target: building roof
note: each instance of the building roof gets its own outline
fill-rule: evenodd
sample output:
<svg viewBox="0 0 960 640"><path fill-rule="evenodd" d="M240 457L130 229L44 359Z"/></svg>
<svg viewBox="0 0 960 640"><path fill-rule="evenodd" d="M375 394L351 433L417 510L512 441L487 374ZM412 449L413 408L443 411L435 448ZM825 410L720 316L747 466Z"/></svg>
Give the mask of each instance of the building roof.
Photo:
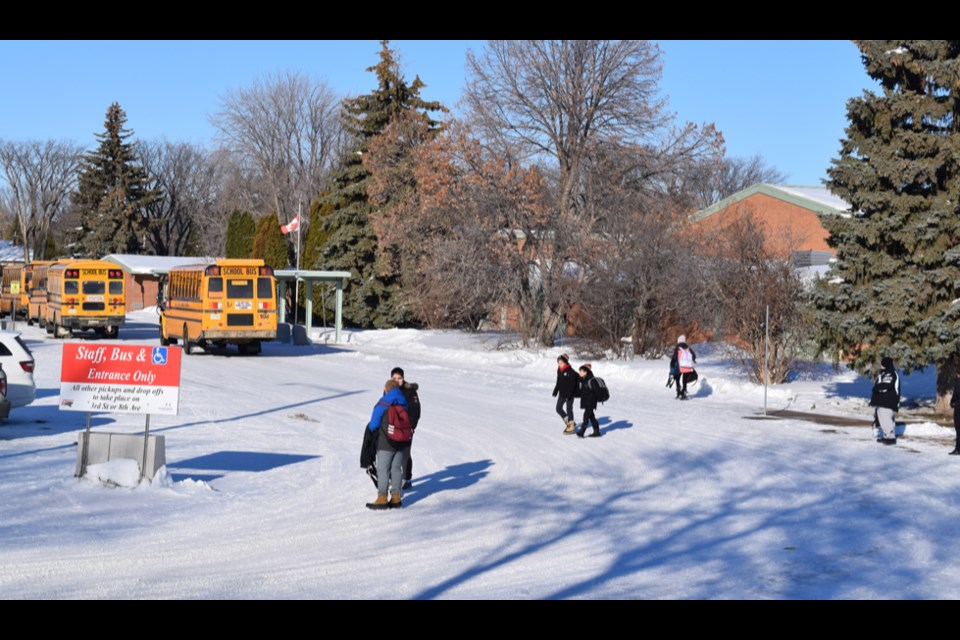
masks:
<svg viewBox="0 0 960 640"><path fill-rule="evenodd" d="M23 246L15 244L10 240L0 240L0 262L5 263L24 263L23 252ZM32 260L32 250L30 250L30 255Z"/></svg>
<svg viewBox="0 0 960 640"><path fill-rule="evenodd" d="M780 185L757 183L718 202L696 213L694 217L695 221L700 221L749 197L759 193L781 200L812 211L819 214L835 214L850 211L851 207L848 203L832 194L828 189L821 187Z"/></svg>
<svg viewBox="0 0 960 640"><path fill-rule="evenodd" d="M215 257L199 257L155 256L128 254L110 254L102 259L117 264L129 273L136 275L146 275L166 273L171 269L176 267L199 264L208 264L216 261Z"/></svg>

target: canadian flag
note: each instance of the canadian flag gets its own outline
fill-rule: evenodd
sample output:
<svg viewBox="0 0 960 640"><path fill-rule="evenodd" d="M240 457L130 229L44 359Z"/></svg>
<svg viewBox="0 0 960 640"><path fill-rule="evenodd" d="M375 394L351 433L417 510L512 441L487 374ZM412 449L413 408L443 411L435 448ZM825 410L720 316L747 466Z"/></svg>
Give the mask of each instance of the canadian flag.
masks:
<svg viewBox="0 0 960 640"><path fill-rule="evenodd" d="M300 225L300 214L298 214L291 222L286 225L281 225L281 231L284 235L298 230Z"/></svg>

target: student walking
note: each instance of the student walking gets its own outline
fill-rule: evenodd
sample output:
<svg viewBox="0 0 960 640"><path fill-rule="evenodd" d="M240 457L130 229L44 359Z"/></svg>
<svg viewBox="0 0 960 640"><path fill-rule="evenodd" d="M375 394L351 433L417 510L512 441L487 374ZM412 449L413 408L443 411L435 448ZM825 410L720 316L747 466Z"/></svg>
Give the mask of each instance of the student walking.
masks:
<svg viewBox="0 0 960 640"><path fill-rule="evenodd" d="M558 364L557 379L552 395L557 398L556 411L564 421L565 425L564 434L570 435L576 433L576 424L573 412L573 400L578 388L578 376L569 363L568 354L561 354L557 359Z"/></svg>

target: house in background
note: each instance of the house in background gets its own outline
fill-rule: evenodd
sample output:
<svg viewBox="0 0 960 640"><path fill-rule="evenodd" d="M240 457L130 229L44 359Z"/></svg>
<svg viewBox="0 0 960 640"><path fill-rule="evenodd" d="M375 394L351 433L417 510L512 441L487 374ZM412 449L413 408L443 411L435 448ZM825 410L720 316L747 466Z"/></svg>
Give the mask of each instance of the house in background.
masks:
<svg viewBox="0 0 960 640"><path fill-rule="evenodd" d="M797 267L814 267L826 265L835 253L827 244L829 233L821 224L818 214L835 215L850 211L850 205L832 194L824 187L793 186L758 183L696 213L694 219L705 233L719 229L741 216L749 215L762 224L767 233L768 248L778 254L787 255L791 254Z"/></svg>
<svg viewBox="0 0 960 640"><path fill-rule="evenodd" d="M160 276L174 267L212 262L215 258L203 257L183 257L153 256L126 254L109 254L102 259L118 265L126 272L126 311L134 311L156 305Z"/></svg>

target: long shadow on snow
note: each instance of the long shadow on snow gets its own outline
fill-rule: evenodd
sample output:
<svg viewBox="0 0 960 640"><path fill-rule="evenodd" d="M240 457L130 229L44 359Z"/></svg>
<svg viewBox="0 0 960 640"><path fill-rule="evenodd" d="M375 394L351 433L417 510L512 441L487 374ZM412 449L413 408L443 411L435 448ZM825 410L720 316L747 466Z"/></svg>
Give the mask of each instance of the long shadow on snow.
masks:
<svg viewBox="0 0 960 640"><path fill-rule="evenodd" d="M210 481L221 477L227 472L261 472L321 457L314 455L306 455L237 451L222 451L167 464L173 481L181 481L188 478L196 480ZM187 470L195 470L221 472L212 474L199 474L191 473ZM171 472L178 469L183 471L180 473Z"/></svg>
<svg viewBox="0 0 960 640"><path fill-rule="evenodd" d="M601 429L601 433L604 434L608 432L631 428L634 426L631 422L624 420L619 420L615 422L612 422L610 417L604 416L597 419Z"/></svg>
<svg viewBox="0 0 960 640"><path fill-rule="evenodd" d="M404 493L403 500L408 506L442 491L463 489L478 482L489 474L488 469L494 464L491 459L451 465L442 470L417 478L410 489Z"/></svg>
<svg viewBox="0 0 960 640"><path fill-rule="evenodd" d="M902 557L901 543L906 539L938 549L935 532L948 530L954 517L945 513L933 533L877 490L870 479L889 476L889 462L884 455L860 461L850 469L843 454L826 463L844 475L838 484L834 477L819 484L816 474L830 454L821 454L818 462L797 461L788 451L773 455L801 469L792 475L769 474L770 464L759 469L756 479L724 490L721 495L690 499L685 506L672 497L687 494L688 486L698 483L708 486L723 470L741 466L746 459L743 453L732 455L667 451L645 470L652 480L634 489L615 491L592 502L574 501L557 490L497 486L475 497L474 502L484 507L482 522L502 518L504 531L513 533L464 570L414 595L418 599L438 598L478 577L539 556L544 567L558 567L548 583L561 585L541 598L601 597L719 599L733 598L816 599L864 597L863 588L875 597L902 598L956 597L929 583L929 567L952 561L947 549L915 567L891 565L890 559ZM592 576L564 583L563 562L549 557L572 539L586 541L587 552L604 558L602 569ZM664 575L689 575L687 580L662 587ZM953 487L939 487L941 499L951 504ZM810 478L803 487L796 485L796 477ZM637 505L650 505L638 512Z"/></svg>
<svg viewBox="0 0 960 640"><path fill-rule="evenodd" d="M224 423L261 416L277 412L335 399L368 392L368 389L353 391L347 391L319 398L293 403L278 406L260 411L212 420L198 420L186 423L151 429L151 433L158 433L193 426Z"/></svg>
<svg viewBox="0 0 960 640"><path fill-rule="evenodd" d="M316 344L304 345L295 345L291 343L269 342L263 342L261 353L253 356L241 355L235 346L229 345L222 348L209 344L204 350L193 347L189 355L184 352L183 358L208 357L223 357L256 358L260 359L305 357L350 352L351 350L341 346Z"/></svg>

